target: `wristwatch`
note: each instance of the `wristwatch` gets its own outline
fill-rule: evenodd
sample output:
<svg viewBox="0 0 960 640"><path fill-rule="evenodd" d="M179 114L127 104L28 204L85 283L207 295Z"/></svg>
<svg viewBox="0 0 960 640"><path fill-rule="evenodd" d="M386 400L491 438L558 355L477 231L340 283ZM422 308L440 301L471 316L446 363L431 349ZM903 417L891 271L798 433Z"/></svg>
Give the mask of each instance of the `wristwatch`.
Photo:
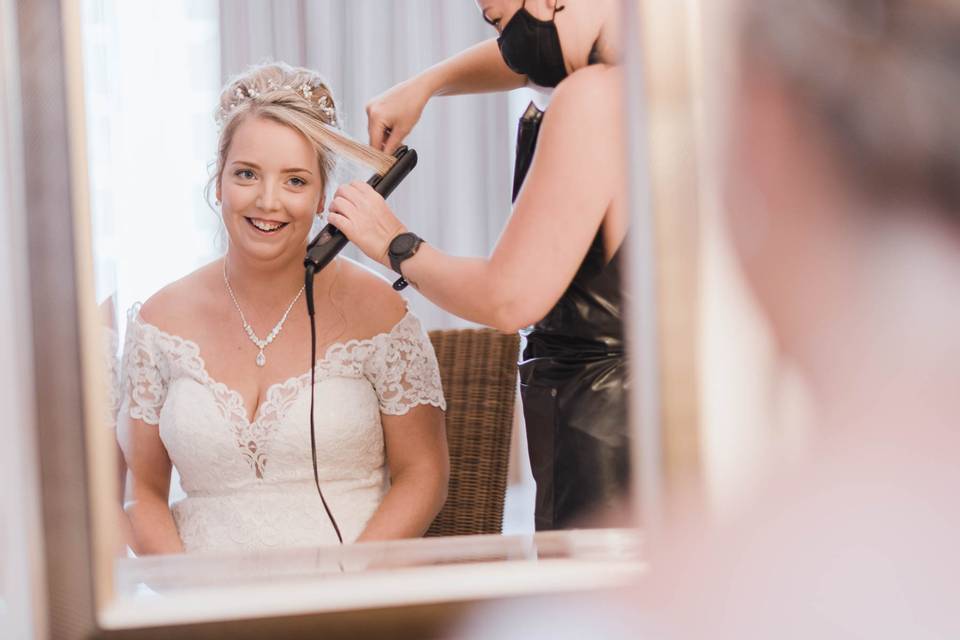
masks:
<svg viewBox="0 0 960 640"><path fill-rule="evenodd" d="M416 254L423 240L414 233L406 232L398 235L392 240L388 248L388 252L391 268L396 272L402 276L401 263Z"/></svg>
<svg viewBox="0 0 960 640"><path fill-rule="evenodd" d="M388 250L388 255L391 267L396 272L402 276L394 284L394 289L399 291L406 287L408 283L403 277L401 266L402 262L414 256L423 242L423 239L411 232L406 232L398 235L391 241Z"/></svg>

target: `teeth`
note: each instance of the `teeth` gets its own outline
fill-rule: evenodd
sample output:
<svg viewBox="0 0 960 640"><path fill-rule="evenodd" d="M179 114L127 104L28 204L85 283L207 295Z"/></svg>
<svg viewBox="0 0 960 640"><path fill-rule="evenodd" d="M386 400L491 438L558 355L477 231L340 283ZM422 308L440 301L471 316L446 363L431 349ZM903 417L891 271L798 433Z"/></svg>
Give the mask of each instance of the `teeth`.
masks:
<svg viewBox="0 0 960 640"><path fill-rule="evenodd" d="M263 231L268 232L274 231L280 228L285 225L282 223L271 223L255 219L250 219L252 224L259 229Z"/></svg>

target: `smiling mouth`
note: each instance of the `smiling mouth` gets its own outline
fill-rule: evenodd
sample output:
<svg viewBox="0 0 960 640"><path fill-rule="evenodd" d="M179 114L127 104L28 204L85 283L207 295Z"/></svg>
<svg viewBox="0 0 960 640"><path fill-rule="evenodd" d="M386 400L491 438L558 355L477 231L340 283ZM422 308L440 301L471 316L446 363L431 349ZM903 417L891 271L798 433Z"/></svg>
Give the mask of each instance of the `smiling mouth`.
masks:
<svg viewBox="0 0 960 640"><path fill-rule="evenodd" d="M277 233L289 224L287 223L278 222L246 217L248 218L245 218L250 225L262 233L270 234Z"/></svg>

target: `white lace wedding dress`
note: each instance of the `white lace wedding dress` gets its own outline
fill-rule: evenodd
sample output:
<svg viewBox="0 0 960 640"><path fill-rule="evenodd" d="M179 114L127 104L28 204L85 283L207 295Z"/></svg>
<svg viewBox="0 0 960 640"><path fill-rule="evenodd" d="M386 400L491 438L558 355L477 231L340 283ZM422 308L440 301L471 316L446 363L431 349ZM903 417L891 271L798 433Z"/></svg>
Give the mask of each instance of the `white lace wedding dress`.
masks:
<svg viewBox="0 0 960 640"><path fill-rule="evenodd" d="M309 428L310 371L270 387L252 422L248 420L242 395L209 377L197 343L169 334L142 320L137 305L130 311L125 344L123 414L159 427L160 436L179 474L186 497L170 507L187 552L297 547L336 544L337 538L314 485ZM415 316L408 312L391 330L368 339L332 344L316 363L315 422L320 485L346 542L355 540L381 502L389 486L380 414L402 415L421 403L446 409L436 358L431 344Z"/></svg>

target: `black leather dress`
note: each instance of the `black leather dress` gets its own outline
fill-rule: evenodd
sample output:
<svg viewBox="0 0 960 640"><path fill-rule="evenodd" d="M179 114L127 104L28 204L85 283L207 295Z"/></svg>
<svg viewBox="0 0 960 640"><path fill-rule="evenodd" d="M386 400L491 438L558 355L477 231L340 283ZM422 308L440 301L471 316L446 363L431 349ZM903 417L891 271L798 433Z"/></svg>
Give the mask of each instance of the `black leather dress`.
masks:
<svg viewBox="0 0 960 640"><path fill-rule="evenodd" d="M602 234L599 230L572 283L552 310L538 323L524 331L525 347L519 365L522 397L531 466L536 483L536 528L541 531L583 525L577 519L594 510L616 505L628 487L630 474L629 454L630 446L627 413L628 376L623 335L622 249L606 262ZM515 200L531 163L542 114L532 103L519 126L514 192Z"/></svg>

